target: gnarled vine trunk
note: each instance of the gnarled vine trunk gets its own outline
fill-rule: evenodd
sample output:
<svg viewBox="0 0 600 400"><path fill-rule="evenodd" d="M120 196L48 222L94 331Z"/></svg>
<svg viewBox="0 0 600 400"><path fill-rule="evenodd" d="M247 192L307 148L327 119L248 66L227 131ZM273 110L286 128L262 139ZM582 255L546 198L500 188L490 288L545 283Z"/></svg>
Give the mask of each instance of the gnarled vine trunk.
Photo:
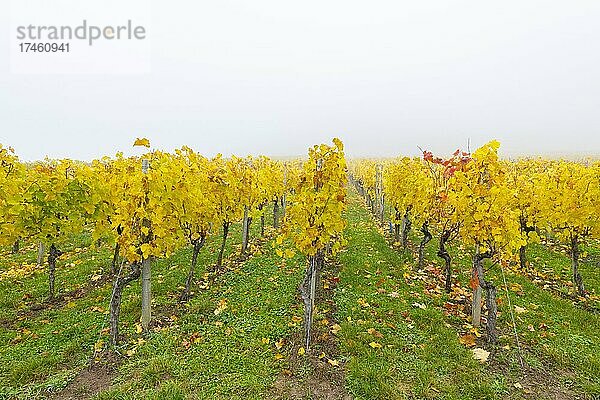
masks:
<svg viewBox="0 0 600 400"><path fill-rule="evenodd" d="M299 288L300 293L304 304L304 324L305 346L305 350L309 350L310 346L313 315L314 306L316 294L317 278L319 270L323 263L323 255L320 249L315 256L309 256L308 263L303 282Z"/></svg>
<svg viewBox="0 0 600 400"><path fill-rule="evenodd" d="M263 212L262 211L264 207L264 204L261 204L258 208L261 212L261 218L260 216L261 226L261 236L264 236L265 234L265 229L264 231L265 225L265 216Z"/></svg>
<svg viewBox="0 0 600 400"><path fill-rule="evenodd" d="M450 235L450 231L444 231L440 236L439 242L439 246L438 250L437 255L444 260L445 265L444 269L445 279L445 289L448 294L451 290L451 257L446 248L447 241L449 240Z"/></svg>
<svg viewBox="0 0 600 400"><path fill-rule="evenodd" d="M523 245L519 248L519 264L521 269L524 270L525 270L527 265L526 252L526 247L527 246Z"/></svg>
<svg viewBox="0 0 600 400"><path fill-rule="evenodd" d="M191 292L191 286L193 279L195 270L197 263L199 253L203 246L205 242L206 236L201 236L200 238L195 240L192 242L193 248L192 258L186 281L185 287L180 298L181 301L185 301L189 300Z"/></svg>
<svg viewBox="0 0 600 400"><path fill-rule="evenodd" d="M49 251L48 257L49 279L49 298L50 300L54 299L55 293L55 278L56 262L62 253L55 245L56 244L51 244Z"/></svg>
<svg viewBox="0 0 600 400"><path fill-rule="evenodd" d="M578 235L571 235L571 249L572 267L573 281L574 285L580 297L585 295L585 290L582 278L579 272L579 257L580 255L578 241Z"/></svg>
<svg viewBox="0 0 600 400"><path fill-rule="evenodd" d="M224 252L228 235L230 224L229 222L224 222L223 225L223 230L222 241L217 261L217 267L221 267L222 265Z"/></svg>
<svg viewBox="0 0 600 400"><path fill-rule="evenodd" d="M410 212L406 211L403 218L402 229L402 245L405 251L407 249L408 241L408 235L410 231L412 224L410 220L409 213Z"/></svg>
<svg viewBox="0 0 600 400"><path fill-rule="evenodd" d="M16 239L12 247L11 253L13 254L17 254L19 252L20 246L20 239Z"/></svg>
<svg viewBox="0 0 600 400"><path fill-rule="evenodd" d="M119 264L119 256L120 246L118 242L115 245L114 249L112 262L111 267L111 274L115 276L118 270L117 268Z"/></svg>
<svg viewBox="0 0 600 400"><path fill-rule="evenodd" d="M141 274L140 264L136 263L130 266L130 270L128 276L120 276L122 271L117 271L114 281L110 304L110 339L112 344L114 345L118 344L119 330L119 326L118 324L121 306L123 289L131 282L138 279Z"/></svg>
<svg viewBox="0 0 600 400"><path fill-rule="evenodd" d="M401 215L397 208L395 208L395 215L394 230L394 243L398 243L401 239L400 235L401 229L401 224L396 221L400 221L401 217Z"/></svg>
<svg viewBox="0 0 600 400"><path fill-rule="evenodd" d="M420 270L423 266L424 262L424 250L426 245L431 241L432 237L432 236L428 229L428 223L426 220L422 225L421 229L420 230L422 234L423 232L423 237L419 245L418 252L418 267Z"/></svg>
<svg viewBox="0 0 600 400"><path fill-rule="evenodd" d="M520 267L522 270L526 269L527 265L526 249L526 245L524 245L520 247L519 252L519 263ZM531 231L532 232L536 231L536 227L534 226L528 226L524 217L520 217L520 226L521 232L525 233L527 237Z"/></svg>
<svg viewBox="0 0 600 400"><path fill-rule="evenodd" d="M491 257L493 255L489 252L481 253L477 250L473 258L473 272L477 286L474 289L474 294L477 289L485 291L485 297L487 312L486 320L487 319L486 329L487 333L487 341L490 343L497 343L498 335L496 330L497 314L497 304L496 300L497 290L494 284L490 281L485 281L485 273L483 267L483 260ZM478 296L474 295L472 307L472 317L474 326L480 326L481 306L481 295Z"/></svg>
<svg viewBox="0 0 600 400"><path fill-rule="evenodd" d="M279 202L277 198L276 197L273 201L273 228L277 229L278 227L278 220L279 206Z"/></svg>

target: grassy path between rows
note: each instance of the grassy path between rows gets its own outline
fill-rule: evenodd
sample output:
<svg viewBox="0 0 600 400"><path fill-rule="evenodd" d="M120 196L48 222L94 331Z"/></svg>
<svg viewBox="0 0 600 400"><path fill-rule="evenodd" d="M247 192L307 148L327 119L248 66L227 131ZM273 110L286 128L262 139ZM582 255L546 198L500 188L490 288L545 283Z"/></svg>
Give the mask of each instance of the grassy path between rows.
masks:
<svg viewBox="0 0 600 400"><path fill-rule="evenodd" d="M416 271L412 254L393 248L356 193L352 190L348 212L347 249L339 256L342 267L335 299L338 306L338 318L342 327L340 334L341 354L346 358L347 389L355 398L366 399L422 398L449 399L593 398L600 394L600 341L598 329L600 322L598 315L584 311L540 288L522 276L507 274L512 306L518 306L525 311L516 315L517 331L521 342L525 368L521 368L501 273L496 267L490 272L499 289L500 318L499 327L502 334L499 347L489 348L480 337L473 346L485 348L491 352L489 361L483 364L473 359L471 350L458 341L460 336L471 332L466 314L456 310L457 303L444 293L435 252L436 241L432 241L427 249L428 266L425 271ZM453 250L455 258L455 292L468 293L467 284L470 259L466 250L457 245Z"/></svg>
<svg viewBox="0 0 600 400"><path fill-rule="evenodd" d="M411 274L410 258L390 248L387 242L354 191L347 211L348 225L346 234L349 242L346 250L340 254L341 269L340 281L335 298L338 306L338 314L342 329L340 337L343 354L348 358L346 365L348 390L356 399L455 398L493 398L496 394L506 390L506 385L501 376L487 373L485 368L472 358L471 352L458 342L456 332L445 324L443 312L427 305L427 300L422 298L422 285L409 286L405 284L405 274ZM415 307L412 303L418 303L426 308Z"/></svg>

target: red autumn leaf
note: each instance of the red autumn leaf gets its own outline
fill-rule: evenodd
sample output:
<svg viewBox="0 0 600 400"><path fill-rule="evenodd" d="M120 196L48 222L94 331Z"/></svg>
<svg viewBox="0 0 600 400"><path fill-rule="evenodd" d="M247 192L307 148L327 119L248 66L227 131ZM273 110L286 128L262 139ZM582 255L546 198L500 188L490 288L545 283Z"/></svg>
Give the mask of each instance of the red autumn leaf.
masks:
<svg viewBox="0 0 600 400"><path fill-rule="evenodd" d="M477 273L475 273L471 278L469 282L471 289L475 290L479 286L479 282Z"/></svg>

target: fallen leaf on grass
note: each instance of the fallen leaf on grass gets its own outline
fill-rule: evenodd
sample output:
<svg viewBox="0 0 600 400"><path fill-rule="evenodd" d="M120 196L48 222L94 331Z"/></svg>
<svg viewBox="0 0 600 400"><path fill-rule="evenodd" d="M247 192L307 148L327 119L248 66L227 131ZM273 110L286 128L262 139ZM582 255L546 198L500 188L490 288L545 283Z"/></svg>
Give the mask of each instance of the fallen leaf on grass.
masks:
<svg viewBox="0 0 600 400"><path fill-rule="evenodd" d="M485 363L487 360L490 354L491 353L481 348L476 348L472 350L473 354L473 358L481 362L481 363Z"/></svg>
<svg viewBox="0 0 600 400"><path fill-rule="evenodd" d="M369 334L375 337L379 338L383 338L383 334L382 334L374 328L369 328L367 331Z"/></svg>
<svg viewBox="0 0 600 400"><path fill-rule="evenodd" d="M361 298L360 297L357 301L358 304L363 307L368 308L370 306L368 302L365 301L365 299Z"/></svg>
<svg viewBox="0 0 600 400"><path fill-rule="evenodd" d="M333 324L331 328L331 333L335 335L341 330L341 326L338 324Z"/></svg>
<svg viewBox="0 0 600 400"><path fill-rule="evenodd" d="M217 303L217 307L214 311L214 315L218 315L224 311L228 307L227 305L227 301L226 299L222 299Z"/></svg>
<svg viewBox="0 0 600 400"><path fill-rule="evenodd" d="M474 347L476 344L476 339L474 335L470 334L465 334L459 338L459 342L467 347Z"/></svg>
<svg viewBox="0 0 600 400"><path fill-rule="evenodd" d="M382 345L376 342L371 342L370 341L369 346L375 349L382 348Z"/></svg>
<svg viewBox="0 0 600 400"><path fill-rule="evenodd" d="M103 350L104 346L104 340L100 339L94 344L94 348L95 352L101 352Z"/></svg>
<svg viewBox="0 0 600 400"><path fill-rule="evenodd" d="M515 312L518 314L522 314L527 312L526 308L520 307L516 305L513 307L515 308Z"/></svg>
<svg viewBox="0 0 600 400"><path fill-rule="evenodd" d="M520 295L524 294L523 289L521 285L517 283L514 283L510 285L510 290Z"/></svg>
<svg viewBox="0 0 600 400"><path fill-rule="evenodd" d="M480 338L482 336L479 332L478 328L472 327L468 330L472 333L478 338Z"/></svg>

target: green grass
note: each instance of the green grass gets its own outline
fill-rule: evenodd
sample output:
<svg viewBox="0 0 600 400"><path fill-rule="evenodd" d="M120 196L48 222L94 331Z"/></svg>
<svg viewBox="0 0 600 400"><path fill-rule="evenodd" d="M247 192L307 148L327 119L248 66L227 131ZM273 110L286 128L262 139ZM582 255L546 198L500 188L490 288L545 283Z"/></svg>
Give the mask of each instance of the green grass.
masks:
<svg viewBox="0 0 600 400"><path fill-rule="evenodd" d="M589 312L548 290L543 290L543 282L536 284L526 277L505 270L506 286L499 265L493 265L488 273L488 278L492 279L498 289L500 346L509 346L510 350L500 347L495 354L493 364L501 367L506 381L533 387L539 386L538 397L552 396L552 389L559 392L568 390L571 395L579 394L588 398L595 398L600 395L600 314ZM570 260L563 254L537 244L527 250L533 266L547 273L553 271L568 282L570 278ZM452 258L453 277L467 290L472 261L471 250L454 241L449 247ZM530 375L549 376L554 379L547 379L546 386L523 380L509 306L506 289L515 284L522 285L519 291L508 290L511 305L526 309L524 313L513 313L526 367L525 371ZM598 270L592 263L586 262L581 265L581 272L586 277L587 289L598 294L599 288L597 278ZM438 242L435 237L426 247L426 257L428 264L441 268L443 263L436 255ZM449 297L443 294L439 297L428 297L433 305L441 309ZM410 237L414 248L419 243L420 235L413 230ZM447 316L446 322L456 325L465 324L464 320ZM510 397L519 396L513 385L509 383ZM404 255L410 258L413 272L416 264L411 255ZM591 254L599 252L589 247L584 249ZM568 284L562 289L567 292ZM500 391L495 394L502 398Z"/></svg>
<svg viewBox="0 0 600 400"><path fill-rule="evenodd" d="M281 259L275 255L270 244L265 244L256 254L239 267L234 261L229 267L236 269L222 275L206 290L195 289L195 295L187 305L180 305L177 299L185 279L191 255L191 249L181 250L168 259L156 261L153 267L153 318L162 322L163 329L149 334L144 344L136 344L140 336L134 332L140 311L140 282L134 282L124 292L120 327L128 340L118 349L122 353L135 349L135 354L122 360L114 388L99 398L176 398L178 393L186 396L194 392L198 398L230 398L234 395L257 399L271 384L279 371L274 355L274 341L296 327L289 326L298 278L296 266L281 268ZM23 279L8 279L0 282L1 317L11 325L0 327L0 398L43 398L50 392L60 390L92 360L94 344L100 339L107 341L107 336L99 333L108 326L106 316L111 288L109 283L89 291L81 298L16 319L17 315L28 309L23 300L25 294L31 304L43 302L47 295L47 276L42 269ZM57 271L57 289L60 294L84 287L93 275L107 273L111 257L110 249L75 251L75 247L89 246L89 237L76 237L72 246L65 248L67 255L59 263ZM199 258L199 270L215 263L220 242L219 234L208 241ZM14 256L5 254L2 270L24 261L35 262L37 248L30 246ZM235 225L230 233L226 255L235 260L239 251L240 226ZM227 299L228 308L218 316L214 313L218 300ZM201 339L188 348L182 344L193 335ZM252 238L259 236L259 223L253 223ZM77 259L83 260L73 267L64 267ZM270 344L263 344L262 337L270 338Z"/></svg>
<svg viewBox="0 0 600 400"><path fill-rule="evenodd" d="M557 244L552 244L550 248L541 244L532 244L527 247L527 255L530 266L540 273L549 277L558 279L552 279L556 289L566 294L573 293L571 258L566 246ZM579 269L583 279L585 288L594 297L589 303L600 310L600 299L595 299L600 293L600 244L596 241L589 241L581 246L581 257ZM542 280L541 285L546 284Z"/></svg>
<svg viewBox="0 0 600 400"><path fill-rule="evenodd" d="M339 283L333 294L336 321L341 325L333 355L341 361L345 377L346 391L357 399L500 399L551 398L561 392L568 397L591 398L600 395L600 316L580 308L524 276L505 271L511 303L527 310L514 316L526 367L522 372L501 271L496 265L488 272L498 288L500 343L484 365L473 359L471 350L459 342L459 335L469 331L468 320L443 312L449 296L437 289L440 279L431 273L442 264L435 254L437 243L435 239L426 248L428 271L416 271L413 255L393 247L354 192L349 193L347 248L338 255ZM120 326L125 337L109 387L95 399L261 399L274 397L273 384L284 370L293 369L300 385L309 382L314 370L308 362L290 366L300 358L292 357L301 327L291 319L303 315L297 291L305 266L301 256L283 263L268 241L254 248L253 256L243 262L234 262L239 252L240 226L234 225L228 242L229 270L204 281L204 269L215 262L221 236L211 236L200 255L193 298L185 305L178 302L192 252L188 247L153 265L153 316L155 327L146 337L135 332L140 313L140 281L125 288ZM106 341L107 314L111 284L88 287L91 277L107 275L112 254L111 248L92 249L87 234L74 238L57 268L57 291L61 294L82 290L83 294L40 311L28 312L32 305L42 303L47 296L47 277L44 267L26 277L0 280L0 399L41 399L66 387L94 358L94 345L100 339ZM570 280L569 259L558 250L539 246L527 250L533 266ZM457 242L450 244L455 278L466 289L470 270L470 250ZM600 247L593 243L582 249L588 253L581 267L587 289L597 294L600 289L595 257L600 257ZM24 263L35 263L37 249L33 244L14 255L3 252L0 272ZM276 349L274 342L286 338L284 349ZM258 236L259 222L253 222L253 239ZM411 238L413 249L419 238L414 229ZM314 319L320 325L325 317L319 314ZM207 288L199 289L199 282L208 282ZM228 305L220 312L215 312L220 304ZM510 290L517 283L523 290ZM476 346L486 347L481 338Z"/></svg>
<svg viewBox="0 0 600 400"><path fill-rule="evenodd" d="M554 375L565 388L584 395L593 396L600 396L600 314L589 312L547 290L524 276L505 270L507 283L505 287L500 266L495 264L489 271L489 276L498 288L499 317L498 328L502 334L499 344L511 346L511 350L502 350L497 353L497 359L509 367L507 375L510 379L517 380L521 369L518 360L518 353L513 332L513 324L509 308L506 287L511 288L514 283L523 287L520 291L507 290L511 305L526 309L525 313L514 313L517 334L523 347L523 353L526 363L538 373L543 375L548 370L554 370ZM455 242L450 251L453 256L454 276L466 287L470 276L471 260L470 252ZM555 265L557 258L565 257L551 250L536 248L533 263L543 260L549 265ZM442 264L434 253L438 242L434 239L427 248L427 259L436 264Z"/></svg>
<svg viewBox="0 0 600 400"><path fill-rule="evenodd" d="M151 334L146 343L138 347L137 354L121 367L117 385L111 390L99 396L99 399L122 398L126 399L149 398L192 397L197 399L261 398L268 392L280 369L279 363L275 358L275 342L297 328L287 325L294 313L299 314L294 306L296 286L300 278L296 267L281 267L281 260L270 246L265 246L265 253L256 255L243 264L240 269L224 275L207 290L199 293L193 297L177 322L161 332ZM227 300L227 308L217 316L214 312L220 300ZM186 348L184 341L189 341L195 334L199 341ZM264 343L263 338L268 339L269 343Z"/></svg>
<svg viewBox="0 0 600 400"><path fill-rule="evenodd" d="M391 249L364 207L360 205L353 193L347 214L349 225L347 229L348 247L339 257L343 266L337 291L338 316L342 327L340 338L342 353L347 359L346 369L348 390L355 398L368 399L439 398L451 399L494 398L508 390L502 376L490 373L471 356L471 352L459 343L456 332L450 327L446 326L443 313L432 306L432 300L420 295L422 287L405 285L404 274L410 272L410 257ZM368 328L374 328L384 336L380 339L368 333ZM371 348L370 342L380 343L382 348ZM423 309L411 305L417 302L427 307Z"/></svg>

